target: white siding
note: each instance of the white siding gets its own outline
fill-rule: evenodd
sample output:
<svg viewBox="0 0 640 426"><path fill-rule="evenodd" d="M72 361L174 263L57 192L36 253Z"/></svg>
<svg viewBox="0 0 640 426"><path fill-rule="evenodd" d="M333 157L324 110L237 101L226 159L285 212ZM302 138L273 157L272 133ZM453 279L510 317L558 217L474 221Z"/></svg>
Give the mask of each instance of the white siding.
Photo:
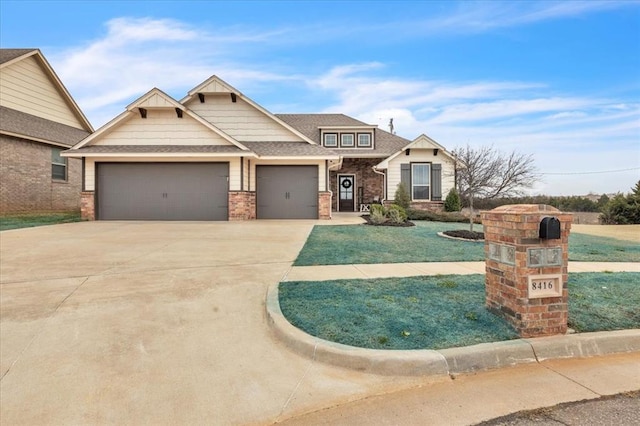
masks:
<svg viewBox="0 0 640 426"><path fill-rule="evenodd" d="M108 162L229 162L229 189L235 191L240 190L240 158L234 158L169 158L147 157L112 157L101 161ZM96 162L101 162L98 160L87 158L85 162L85 191L95 191L95 168Z"/></svg>
<svg viewBox="0 0 640 426"><path fill-rule="evenodd" d="M2 69L0 81L0 105L76 128L85 129L76 116L74 110L67 102L64 95L58 90L57 86L47 75L37 60L32 56L7 66Z"/></svg>
<svg viewBox="0 0 640 426"><path fill-rule="evenodd" d="M433 156L433 149L417 149L411 148L409 157L402 153L390 161L387 173L387 199L393 200L395 192L401 180L401 164L405 163L428 162L438 164L442 164L442 196L443 201L450 189L454 187L455 181L454 161L449 158L441 155ZM412 188L407 188L410 193Z"/></svg>
<svg viewBox="0 0 640 426"><path fill-rule="evenodd" d="M302 160L298 161L292 160L286 161L252 160L250 170L250 191L255 191L256 187L255 176L256 165L318 165L318 191L326 191L326 169L324 160L310 161L306 161Z"/></svg>
<svg viewBox="0 0 640 426"><path fill-rule="evenodd" d="M288 142L301 141L302 139L266 115L238 97L236 103L232 102L229 94L205 96L205 103L201 103L197 98L188 103L188 107L202 117L237 140L249 142L272 141Z"/></svg>
<svg viewBox="0 0 640 426"><path fill-rule="evenodd" d="M182 118L178 118L175 110L153 109L147 111L147 118L143 119L137 112L129 119L107 134L97 139L92 145L230 145L232 144L185 113Z"/></svg>

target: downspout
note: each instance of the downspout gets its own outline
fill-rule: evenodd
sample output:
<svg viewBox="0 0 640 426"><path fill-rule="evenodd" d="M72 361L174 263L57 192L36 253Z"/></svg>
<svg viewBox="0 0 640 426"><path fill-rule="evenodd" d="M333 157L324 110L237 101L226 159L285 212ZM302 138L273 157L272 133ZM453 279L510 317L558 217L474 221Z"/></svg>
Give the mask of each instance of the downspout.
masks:
<svg viewBox="0 0 640 426"><path fill-rule="evenodd" d="M387 184L386 177L386 173L378 171L374 165L372 168L373 172L379 174L383 176L383 193L381 201L380 199L382 205L384 205L384 201L386 200L387 189L386 188Z"/></svg>

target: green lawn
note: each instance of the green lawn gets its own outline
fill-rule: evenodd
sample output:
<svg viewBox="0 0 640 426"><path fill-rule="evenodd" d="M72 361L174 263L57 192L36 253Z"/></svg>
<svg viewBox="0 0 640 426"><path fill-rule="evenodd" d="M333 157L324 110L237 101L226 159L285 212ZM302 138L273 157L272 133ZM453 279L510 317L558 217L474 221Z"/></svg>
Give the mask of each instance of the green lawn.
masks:
<svg viewBox="0 0 640 426"><path fill-rule="evenodd" d="M379 349L438 349L514 339L519 337L505 320L490 313L484 308L484 275L449 275L359 280L345 280L314 282L280 282L280 306L285 317L295 326L312 335L328 340L354 346ZM640 273L569 273L569 326L581 332L640 328Z"/></svg>
<svg viewBox="0 0 640 426"><path fill-rule="evenodd" d="M361 225L343 225L315 226L294 264L296 266L323 265L419 262L442 261L484 261L483 243L447 239L437 236L438 232L446 230L468 229L468 224L421 221L416 221L415 227L380 227ZM572 233L569 240L569 259L575 261L601 261L640 262L640 245L630 242L608 238ZM476 225L474 230L482 230L482 225Z"/></svg>
<svg viewBox="0 0 640 426"><path fill-rule="evenodd" d="M81 220L80 213L78 212L66 212L64 213L30 214L10 215L0 217L0 231L22 228L72 222L77 222Z"/></svg>

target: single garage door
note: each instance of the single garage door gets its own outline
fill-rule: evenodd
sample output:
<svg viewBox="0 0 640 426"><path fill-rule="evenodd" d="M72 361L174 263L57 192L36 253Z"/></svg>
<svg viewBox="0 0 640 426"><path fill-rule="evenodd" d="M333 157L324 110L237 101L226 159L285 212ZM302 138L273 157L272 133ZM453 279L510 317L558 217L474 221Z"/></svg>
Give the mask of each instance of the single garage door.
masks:
<svg viewBox="0 0 640 426"><path fill-rule="evenodd" d="M228 183L229 167L228 163L99 163L97 167L97 177L98 219L108 220L228 220Z"/></svg>
<svg viewBox="0 0 640 426"><path fill-rule="evenodd" d="M256 166L256 193L257 219L318 219L318 166Z"/></svg>

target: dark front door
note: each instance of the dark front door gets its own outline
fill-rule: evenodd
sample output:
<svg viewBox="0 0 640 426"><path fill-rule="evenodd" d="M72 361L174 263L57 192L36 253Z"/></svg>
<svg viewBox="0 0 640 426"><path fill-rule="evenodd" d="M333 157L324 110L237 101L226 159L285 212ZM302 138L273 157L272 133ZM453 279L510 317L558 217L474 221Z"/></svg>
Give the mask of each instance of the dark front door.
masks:
<svg viewBox="0 0 640 426"><path fill-rule="evenodd" d="M354 200L355 180L355 176L351 175L338 175L339 201L339 211L354 211Z"/></svg>

